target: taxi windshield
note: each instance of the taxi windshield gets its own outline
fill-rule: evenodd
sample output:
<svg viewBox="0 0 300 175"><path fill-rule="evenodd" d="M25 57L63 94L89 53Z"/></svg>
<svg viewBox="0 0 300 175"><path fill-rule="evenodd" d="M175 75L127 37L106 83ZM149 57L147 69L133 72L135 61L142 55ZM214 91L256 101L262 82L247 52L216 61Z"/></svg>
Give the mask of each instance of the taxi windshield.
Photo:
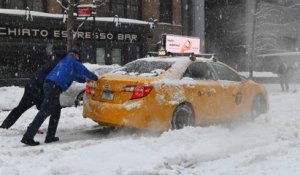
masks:
<svg viewBox="0 0 300 175"><path fill-rule="evenodd" d="M174 64L174 62L158 61L152 61L139 60L128 63L121 68L115 71L113 73L130 75L149 76L157 76L171 67L172 64Z"/></svg>

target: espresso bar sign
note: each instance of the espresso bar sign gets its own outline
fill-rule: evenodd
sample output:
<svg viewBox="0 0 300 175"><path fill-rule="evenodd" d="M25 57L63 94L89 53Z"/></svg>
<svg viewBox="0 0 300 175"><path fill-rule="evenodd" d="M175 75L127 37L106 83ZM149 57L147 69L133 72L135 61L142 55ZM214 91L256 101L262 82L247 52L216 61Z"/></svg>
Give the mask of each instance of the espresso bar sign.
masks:
<svg viewBox="0 0 300 175"><path fill-rule="evenodd" d="M63 30L51 30L45 29L27 28L5 27L0 26L0 37L6 37L27 38L52 38L56 39L67 38L67 31ZM129 42L134 43L132 42L137 42L139 38L137 34L127 33L107 32L103 32L97 31L94 36L96 40L107 40ZM76 32L73 31L73 37L79 39L93 39L93 32L86 31L82 31Z"/></svg>

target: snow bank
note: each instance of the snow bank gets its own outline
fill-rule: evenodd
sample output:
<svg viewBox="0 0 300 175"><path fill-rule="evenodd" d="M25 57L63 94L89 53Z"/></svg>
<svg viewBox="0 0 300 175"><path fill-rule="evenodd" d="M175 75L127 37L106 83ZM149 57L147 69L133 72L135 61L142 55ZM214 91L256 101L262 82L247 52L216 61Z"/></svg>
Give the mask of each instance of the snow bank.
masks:
<svg viewBox="0 0 300 175"><path fill-rule="evenodd" d="M32 175L39 174L60 174L69 175L98 174L113 175L162 174L166 175L185 174L193 174L210 175L214 174L233 175L259 175L263 174L282 175L298 175L300 170L300 151L299 147L300 141L300 110L299 106L300 98L300 93L281 93L279 85L266 85L270 95L270 111L253 121L236 121L228 123L203 127L188 127L181 130L169 131L161 133L137 130L127 128L115 130L109 132L88 119L83 119L81 115L83 109L71 107L63 109L57 135L61 138L61 142L31 147L25 146L19 142L27 126L37 112L34 108L27 111L13 127L9 130L0 129L0 174ZM21 94L22 89L16 88L8 88L7 92L0 89L1 96L5 94ZM7 116L8 112L0 112L0 123ZM36 140L43 142L45 135L36 135ZM48 121L45 121L41 128L46 131ZM9 101L18 98L12 95L7 97ZM5 101L2 97L1 104Z"/></svg>

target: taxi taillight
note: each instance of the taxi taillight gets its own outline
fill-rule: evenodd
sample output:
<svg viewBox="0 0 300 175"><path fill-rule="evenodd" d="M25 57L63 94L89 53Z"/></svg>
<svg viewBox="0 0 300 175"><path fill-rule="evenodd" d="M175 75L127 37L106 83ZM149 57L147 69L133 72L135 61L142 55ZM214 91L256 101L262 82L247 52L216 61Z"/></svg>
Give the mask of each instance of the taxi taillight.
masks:
<svg viewBox="0 0 300 175"><path fill-rule="evenodd" d="M94 88L96 87L96 83L94 81L90 81L86 83L86 89L85 90L86 94L94 94Z"/></svg>
<svg viewBox="0 0 300 175"><path fill-rule="evenodd" d="M133 85L135 86L127 86L123 87L123 91L128 92L132 92L132 96L131 99L135 99L144 97L148 95L151 91L153 88L153 86L137 86Z"/></svg>

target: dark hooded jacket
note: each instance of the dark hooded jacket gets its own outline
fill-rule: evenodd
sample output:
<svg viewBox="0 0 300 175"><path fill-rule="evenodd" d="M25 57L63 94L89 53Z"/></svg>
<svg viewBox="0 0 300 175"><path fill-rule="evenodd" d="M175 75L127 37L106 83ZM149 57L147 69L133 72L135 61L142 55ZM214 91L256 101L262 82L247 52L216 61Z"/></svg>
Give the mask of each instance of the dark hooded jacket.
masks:
<svg viewBox="0 0 300 175"><path fill-rule="evenodd" d="M30 92L36 97L41 99L42 101L43 97L43 84L46 77L50 72L58 63L61 60L59 59L55 59L57 60L53 60L45 64L38 69L31 78L29 82L27 84L25 88Z"/></svg>

